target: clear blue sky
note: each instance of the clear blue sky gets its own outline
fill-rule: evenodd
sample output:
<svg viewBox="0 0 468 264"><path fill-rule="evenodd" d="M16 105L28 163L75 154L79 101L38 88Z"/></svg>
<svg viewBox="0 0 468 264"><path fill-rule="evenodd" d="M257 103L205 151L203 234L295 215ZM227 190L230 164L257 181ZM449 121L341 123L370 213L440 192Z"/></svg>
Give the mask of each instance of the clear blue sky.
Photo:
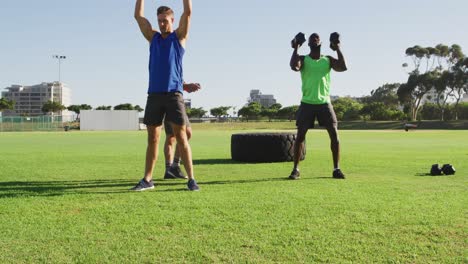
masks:
<svg viewBox="0 0 468 264"><path fill-rule="evenodd" d="M348 64L348 73L332 73L332 94L357 96L368 95L370 91L387 82L403 82L407 77L401 66L407 59L404 54L406 48L413 45L434 46L440 43L461 45L465 53L468 53L467 16L468 0L412 0L375 1L367 0L347 1L343 0L327 1L295 0L285 1L247 0L223 1L193 0L193 15L191 32L184 61L185 81L202 83L203 91L185 96L193 100L193 106L208 109L222 105L241 106L245 103L251 89L259 89L265 94L273 94L283 106L298 104L300 100L300 75L288 69L291 52L290 41L299 30L309 35L315 31L320 34L324 43L322 50L324 54L335 55L328 47L328 36L335 30L342 34L342 49ZM93 106L127 103L145 105L148 77L148 44L142 36L133 18L135 0L85 0L75 1L53 0L1 0L0 8L0 89L15 84L30 85L59 79L57 61L52 59L50 55L57 54L69 56L62 64L62 80L72 88L72 103L77 104L87 103ZM182 10L182 0L162 1L146 0L146 15L157 28L155 10L160 5L167 5L175 8L177 24ZM307 53L308 49L302 48L300 53Z"/></svg>

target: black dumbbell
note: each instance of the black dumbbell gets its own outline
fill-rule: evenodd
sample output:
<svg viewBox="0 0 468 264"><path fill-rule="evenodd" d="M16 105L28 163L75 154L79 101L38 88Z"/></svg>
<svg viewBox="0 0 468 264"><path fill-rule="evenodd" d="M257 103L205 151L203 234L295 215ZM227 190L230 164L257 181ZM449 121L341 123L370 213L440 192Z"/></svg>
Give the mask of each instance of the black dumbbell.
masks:
<svg viewBox="0 0 468 264"><path fill-rule="evenodd" d="M302 46L302 44L304 44L306 40L304 33L300 32L294 37L294 38L291 43L292 43L292 47L295 48L297 44L298 47Z"/></svg>
<svg viewBox="0 0 468 264"><path fill-rule="evenodd" d="M332 50L336 50L336 45L340 44L340 34L336 32L332 32L334 33L331 33L330 38L330 47Z"/></svg>
<svg viewBox="0 0 468 264"><path fill-rule="evenodd" d="M447 175L454 175L456 171L454 167L450 164L444 164L441 169L444 174Z"/></svg>
<svg viewBox="0 0 468 264"><path fill-rule="evenodd" d="M442 171L438 164L433 164L435 165L432 165L430 172L431 175L434 176L442 175Z"/></svg>

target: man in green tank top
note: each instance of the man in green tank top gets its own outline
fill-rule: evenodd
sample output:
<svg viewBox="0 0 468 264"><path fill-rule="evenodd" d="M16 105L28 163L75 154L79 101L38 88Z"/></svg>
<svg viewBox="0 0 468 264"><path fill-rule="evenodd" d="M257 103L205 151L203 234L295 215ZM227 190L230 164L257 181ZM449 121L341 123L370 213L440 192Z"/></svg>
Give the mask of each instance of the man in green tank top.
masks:
<svg viewBox="0 0 468 264"><path fill-rule="evenodd" d="M299 166L300 156L304 147L304 142L308 129L313 128L316 119L318 119L319 125L326 128L331 141L331 149L333 158L334 168L332 176L337 179L344 179L345 177L339 168L340 150L337 127L337 119L330 100L330 73L332 69L338 72L343 72L347 70L345 60L340 48L340 43L333 43L330 45L331 49L337 52L338 59L328 56L321 55L321 42L318 33L313 33L310 37L308 43L310 50L309 55L305 56L298 55L298 49L300 45L293 41L292 44L294 51L291 58L290 65L292 70L301 73L302 83L302 95L301 104L297 113L297 118L296 122L297 128L297 135L294 147L294 167L289 179L295 180L300 178Z"/></svg>

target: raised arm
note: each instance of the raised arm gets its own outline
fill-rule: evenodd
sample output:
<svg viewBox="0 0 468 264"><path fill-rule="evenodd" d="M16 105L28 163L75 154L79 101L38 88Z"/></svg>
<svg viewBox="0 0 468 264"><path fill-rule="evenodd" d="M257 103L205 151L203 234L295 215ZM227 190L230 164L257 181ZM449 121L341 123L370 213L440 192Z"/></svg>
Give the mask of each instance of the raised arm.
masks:
<svg viewBox="0 0 468 264"><path fill-rule="evenodd" d="M298 51L298 45L293 45L294 50L290 61L290 66L293 71L300 71L302 67L304 58L303 56L299 56Z"/></svg>
<svg viewBox="0 0 468 264"><path fill-rule="evenodd" d="M178 29L176 29L176 33L178 37L179 40L184 47L185 45L186 40L188 37L189 30L190 26L190 23L192 11L192 1L190 0L183 0L184 10L180 20Z"/></svg>
<svg viewBox="0 0 468 264"><path fill-rule="evenodd" d="M157 31L153 29L150 23L144 16L144 0L137 0L136 3L135 8L135 12L134 16L139 26L140 30L146 39L150 42Z"/></svg>
<svg viewBox="0 0 468 264"><path fill-rule="evenodd" d="M339 59L336 59L330 56L328 56L330 60L330 64L332 69L338 72L343 72L347 70L347 68L345 60L340 48L340 44L333 44L332 43L331 48L337 52L338 58Z"/></svg>

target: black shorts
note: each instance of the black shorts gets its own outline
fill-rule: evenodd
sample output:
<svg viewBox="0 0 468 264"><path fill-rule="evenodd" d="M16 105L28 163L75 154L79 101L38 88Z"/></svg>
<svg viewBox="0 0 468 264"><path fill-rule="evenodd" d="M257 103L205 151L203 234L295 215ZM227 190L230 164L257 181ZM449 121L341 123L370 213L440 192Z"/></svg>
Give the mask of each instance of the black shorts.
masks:
<svg viewBox="0 0 468 264"><path fill-rule="evenodd" d="M326 104L314 105L301 102L301 104L297 112L296 117L296 126L300 129L305 129L314 128L315 120L317 119L319 123L319 126L326 127L337 126L337 119L333 107L330 103Z"/></svg>
<svg viewBox="0 0 468 264"><path fill-rule="evenodd" d="M160 93L148 94L144 118L144 124L148 126L157 126L162 125L164 119L173 123L177 125L185 125L185 120L184 116L186 116L185 106L182 93L176 92L171 92L169 93Z"/></svg>
<svg viewBox="0 0 468 264"><path fill-rule="evenodd" d="M164 127L166 135L174 135L172 127L169 121L168 122L166 118L164 121ZM190 127L190 123L187 114L185 114L184 117L185 125L188 127Z"/></svg>

